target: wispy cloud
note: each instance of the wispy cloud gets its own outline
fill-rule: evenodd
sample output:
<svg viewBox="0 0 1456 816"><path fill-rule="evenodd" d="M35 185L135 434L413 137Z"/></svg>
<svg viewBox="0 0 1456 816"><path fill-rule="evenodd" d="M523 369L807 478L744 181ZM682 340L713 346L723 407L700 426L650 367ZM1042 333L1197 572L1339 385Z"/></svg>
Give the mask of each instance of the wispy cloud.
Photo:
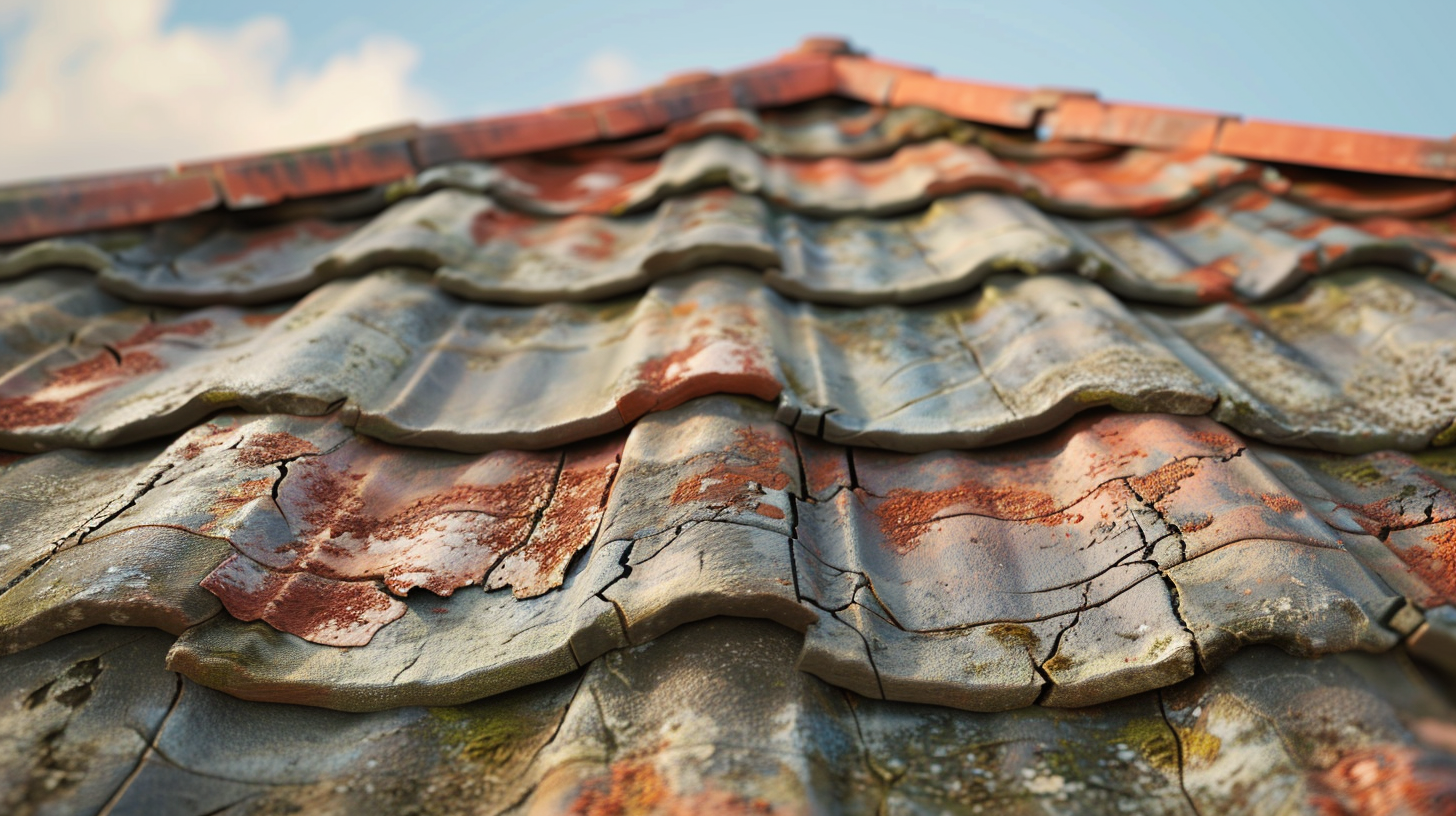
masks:
<svg viewBox="0 0 1456 816"><path fill-rule="evenodd" d="M576 95L581 98L596 97L633 90L647 84L643 72L631 57L619 50L608 49L594 53L581 66L575 91Z"/></svg>
<svg viewBox="0 0 1456 816"><path fill-rule="evenodd" d="M332 55L317 71L284 70L290 44L287 24L275 17L257 17L228 30L164 25L171 0L0 0L0 23L6 23L0 95L0 179L18 179L159 164L343 138L358 131L438 115L439 104L410 78L419 56L412 44L385 35L364 40L355 50Z"/></svg>

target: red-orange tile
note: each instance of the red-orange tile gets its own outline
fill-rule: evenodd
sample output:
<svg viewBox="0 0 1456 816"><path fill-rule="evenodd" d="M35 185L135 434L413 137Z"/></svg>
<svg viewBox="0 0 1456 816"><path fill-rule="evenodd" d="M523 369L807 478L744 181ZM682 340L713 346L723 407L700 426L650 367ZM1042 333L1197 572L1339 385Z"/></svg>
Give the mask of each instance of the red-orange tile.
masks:
<svg viewBox="0 0 1456 816"><path fill-rule="evenodd" d="M1403 176L1456 179L1456 142L1380 133L1260 121L1228 122L1221 131L1217 147L1218 152L1238 157Z"/></svg>
<svg viewBox="0 0 1456 816"><path fill-rule="evenodd" d="M914 72L908 69L886 64L879 61L850 56L836 58L833 62L833 71L836 83L836 90L840 95L875 105L889 105L894 87L901 75Z"/></svg>
<svg viewBox="0 0 1456 816"><path fill-rule="evenodd" d="M597 118L580 108L547 111L483 119L424 129L414 141L415 158L423 168L449 161L496 158L537 152L588 143L598 139Z"/></svg>
<svg viewBox="0 0 1456 816"><path fill-rule="evenodd" d="M853 53L853 48L849 41L842 37L831 35L812 35L803 38L795 51L800 54L823 54L836 55Z"/></svg>
<svg viewBox="0 0 1456 816"><path fill-rule="evenodd" d="M738 105L749 108L775 107L795 104L831 95L835 92L837 84L833 69L833 58L823 54L808 54L800 56L792 56L729 73L724 77Z"/></svg>
<svg viewBox="0 0 1456 816"><path fill-rule="evenodd" d="M1280 168L1280 179L1285 187L1276 193L1331 214L1347 218L1361 218L1373 216L1389 216L1403 218L1417 218L1444 212L1456 207L1456 184L1447 181L1331 171L1286 165Z"/></svg>
<svg viewBox="0 0 1456 816"><path fill-rule="evenodd" d="M405 140L392 140L327 146L265 156L252 156L183 166L181 170L211 173L216 180L229 207L239 209L270 205L286 200L337 193L389 182L410 176L416 170Z"/></svg>
<svg viewBox="0 0 1456 816"><path fill-rule="evenodd" d="M896 106L918 105L931 108L953 116L971 121L1018 128L1030 127L1034 122L1036 110L1031 91L1018 87L966 82L910 72L900 74L892 90L890 104Z"/></svg>
<svg viewBox="0 0 1456 816"><path fill-rule="evenodd" d="M598 117L600 137L606 139L620 138L662 129L670 125L709 111L736 107L735 100L731 86L717 76L689 82L660 86L636 95L609 100L591 107Z"/></svg>
<svg viewBox="0 0 1456 816"><path fill-rule="evenodd" d="M216 207L219 201L217 190L209 177L197 174L177 173L159 170L48 182L0 190L0 244L86 230L112 228L180 217Z"/></svg>
<svg viewBox="0 0 1456 816"><path fill-rule="evenodd" d="M1049 119L1052 138L1167 149L1179 149L1209 152L1214 148L1221 124L1227 117L1214 113L1149 106L1102 102L1092 98L1068 97L1059 101Z"/></svg>

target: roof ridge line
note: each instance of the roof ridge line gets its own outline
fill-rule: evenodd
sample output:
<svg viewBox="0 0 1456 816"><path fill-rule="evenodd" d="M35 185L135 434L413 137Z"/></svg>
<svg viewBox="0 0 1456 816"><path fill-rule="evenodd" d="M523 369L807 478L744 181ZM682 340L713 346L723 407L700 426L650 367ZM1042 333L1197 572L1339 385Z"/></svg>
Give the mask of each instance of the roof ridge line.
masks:
<svg viewBox="0 0 1456 816"><path fill-rule="evenodd" d="M1041 132L1047 140L1078 141L1162 150L1196 151L1242 159L1419 179L1456 181L1456 141L1245 118L1235 114L1102 100L1092 91L1046 87L1036 88L948 78L927 69L874 58L855 50L843 37L813 36L778 57L719 74L701 71L678 74L638 92L529 111L428 126L408 123L360 133L341 141L247 155L183 162L178 165L0 186L0 244L87 230L129 226L184 216L219 206L240 210L388 184L447 161L494 159L647 134L713 110L774 108L837 95L887 107L922 106L974 123Z"/></svg>

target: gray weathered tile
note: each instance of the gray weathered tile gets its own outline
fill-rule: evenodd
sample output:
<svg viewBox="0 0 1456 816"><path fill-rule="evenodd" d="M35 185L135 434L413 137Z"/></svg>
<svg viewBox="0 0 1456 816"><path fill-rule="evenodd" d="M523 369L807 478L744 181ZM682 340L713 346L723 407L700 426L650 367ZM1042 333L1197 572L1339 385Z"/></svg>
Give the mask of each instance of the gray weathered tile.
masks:
<svg viewBox="0 0 1456 816"><path fill-rule="evenodd" d="M185 632L172 660L194 679L246 696L349 708L463 700L555 676L619 644L646 642L688 622L718 615L763 617L808 633L801 667L863 695L998 711L1029 704L1088 705L1179 682L1201 664L1213 667L1247 644L1270 643L1297 654L1387 650L1421 625L1420 606L1433 600L1416 563L1406 564L1376 537L1331 528L1237 437L1205 419L1108 413L1076 421L1054 437L986 451L906 455L853 449L836 468L824 443L794 436L768 418L768 407L746 400L712 398L651 415L637 424L616 459L611 491L583 525L562 527L551 550L569 553L554 566L566 579L508 593L491 564L502 563L490 528L468 529L429 514L430 496L453 496L460 488L430 481L478 472L494 461L506 483L532 471L529 460L394 449L355 437L304 465L292 462L276 498L256 499L253 514L234 512L226 479L237 465L221 458L224 481L179 504L214 508L183 522L229 536L260 580L295 581L258 602L247 585L209 578L236 618L261 618L293 635L223 616ZM368 460L382 485L400 484L398 499L430 520L372 548L356 549L347 535L310 555L309 508L322 499L299 471ZM356 614L368 604L337 605L331 583L382 579L403 601L369 589L400 612L351 618L342 635L315 624L331 608ZM541 513L540 531L569 489L559 486ZM466 573L452 569L466 549L485 559ZM410 485L413 467L431 475ZM489 591L456 588L482 582Z"/></svg>
<svg viewBox="0 0 1456 816"><path fill-rule="evenodd" d="M1456 794L1456 713L1448 696L1399 654L1297 659L1269 649L1250 649L1208 674L1108 704L1073 709L1030 706L995 714L866 699L793 669L801 638L771 623L722 618L683 627L649 644L613 651L566 678L458 706L396 708L365 714L242 701L173 677L160 666L164 637L101 627L1 661L0 700L7 739L0 741L0 798L18 815L110 812L199 815L211 812L267 813L298 808L327 815L416 809L441 814L619 813L643 811L838 814L1129 812L1156 814L1334 812L1386 813L1441 812Z"/></svg>

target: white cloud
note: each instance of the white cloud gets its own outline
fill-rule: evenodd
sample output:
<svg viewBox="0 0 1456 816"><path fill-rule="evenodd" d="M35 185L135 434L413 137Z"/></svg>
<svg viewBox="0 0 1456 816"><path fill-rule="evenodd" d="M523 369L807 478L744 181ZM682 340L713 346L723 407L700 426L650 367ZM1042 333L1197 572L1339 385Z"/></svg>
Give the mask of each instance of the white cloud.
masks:
<svg viewBox="0 0 1456 816"><path fill-rule="evenodd" d="M575 92L579 98L599 97L638 89L647 84L642 70L629 56L618 50L606 49L595 53L584 62L580 70Z"/></svg>
<svg viewBox="0 0 1456 816"><path fill-rule="evenodd" d="M7 28L0 79L0 179L35 178L163 164L342 139L362 130L437 116L439 105L409 80L419 54L407 41L383 36L366 39L355 51L333 55L316 71L284 70L290 40L286 23L274 17L257 17L228 30L163 25L171 0L0 0L0 20Z"/></svg>

